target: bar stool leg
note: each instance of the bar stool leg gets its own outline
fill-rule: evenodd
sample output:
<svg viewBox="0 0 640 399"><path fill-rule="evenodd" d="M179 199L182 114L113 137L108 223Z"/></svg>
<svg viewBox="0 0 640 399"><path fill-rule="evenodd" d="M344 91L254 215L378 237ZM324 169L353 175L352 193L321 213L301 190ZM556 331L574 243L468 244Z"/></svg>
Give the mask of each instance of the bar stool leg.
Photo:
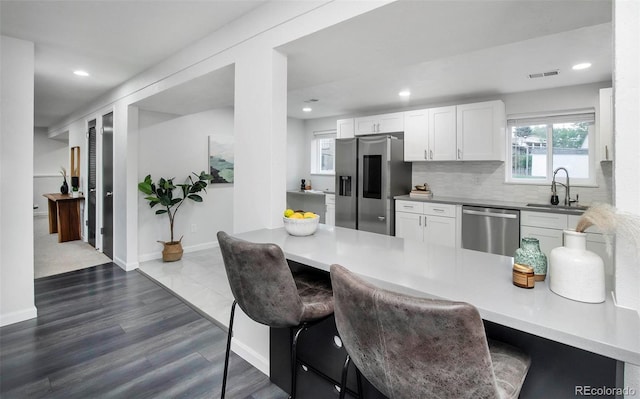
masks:
<svg viewBox="0 0 640 399"><path fill-rule="evenodd" d="M362 384L362 376L360 370L356 367L355 366L356 371L357 381L358 394L358 398L362 399L364 394Z"/></svg>
<svg viewBox="0 0 640 399"><path fill-rule="evenodd" d="M347 379L348 369L350 362L350 356L347 354L343 367L341 380L340 389L339 399L344 399L346 394L347 386L346 388L347 383Z"/></svg>
<svg viewBox="0 0 640 399"><path fill-rule="evenodd" d="M231 309L231 312L228 333L228 337L226 349L224 368L223 375L221 394L221 399L225 399L226 384L227 380L228 368L230 353L230 349L232 337L233 325L235 309L237 303L234 299Z"/></svg>
<svg viewBox="0 0 640 399"><path fill-rule="evenodd" d="M308 325L305 323L301 325L292 329L294 332L291 349L291 390L289 398L294 399L296 398L297 376L297 342L301 332L307 329Z"/></svg>

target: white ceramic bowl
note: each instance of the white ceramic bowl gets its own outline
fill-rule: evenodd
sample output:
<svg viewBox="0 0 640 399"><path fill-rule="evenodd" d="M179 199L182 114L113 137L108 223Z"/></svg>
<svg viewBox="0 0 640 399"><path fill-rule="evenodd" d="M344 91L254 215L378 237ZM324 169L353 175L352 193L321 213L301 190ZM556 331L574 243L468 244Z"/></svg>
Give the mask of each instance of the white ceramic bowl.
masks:
<svg viewBox="0 0 640 399"><path fill-rule="evenodd" d="M319 216L317 214L315 218L298 219L294 219L283 217L284 225L286 231L290 234L294 236L306 236L314 234L317 229L319 222Z"/></svg>

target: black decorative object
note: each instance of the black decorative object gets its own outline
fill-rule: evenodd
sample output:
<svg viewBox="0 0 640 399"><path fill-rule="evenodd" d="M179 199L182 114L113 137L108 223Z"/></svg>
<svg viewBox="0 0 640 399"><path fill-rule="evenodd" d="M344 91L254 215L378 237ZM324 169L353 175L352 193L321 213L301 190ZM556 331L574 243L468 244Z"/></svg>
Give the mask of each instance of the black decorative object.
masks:
<svg viewBox="0 0 640 399"><path fill-rule="evenodd" d="M67 182L65 178L61 187L60 186L60 190L61 194L68 194L69 190L69 187Z"/></svg>
<svg viewBox="0 0 640 399"><path fill-rule="evenodd" d="M305 179L301 179L301 184L300 191L305 191L306 183L305 185L306 180Z"/></svg>
<svg viewBox="0 0 640 399"><path fill-rule="evenodd" d="M74 188L79 188L79 177L77 176L72 176L71 179L71 187Z"/></svg>

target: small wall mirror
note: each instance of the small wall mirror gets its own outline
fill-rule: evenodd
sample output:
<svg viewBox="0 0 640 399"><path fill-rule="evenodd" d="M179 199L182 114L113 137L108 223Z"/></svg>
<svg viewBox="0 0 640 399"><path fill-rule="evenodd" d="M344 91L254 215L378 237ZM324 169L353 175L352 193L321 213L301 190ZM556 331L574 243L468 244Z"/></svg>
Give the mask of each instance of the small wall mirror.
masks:
<svg viewBox="0 0 640 399"><path fill-rule="evenodd" d="M80 165L80 146L75 146L70 149L71 153L71 168L70 173L71 177L72 187L79 187Z"/></svg>

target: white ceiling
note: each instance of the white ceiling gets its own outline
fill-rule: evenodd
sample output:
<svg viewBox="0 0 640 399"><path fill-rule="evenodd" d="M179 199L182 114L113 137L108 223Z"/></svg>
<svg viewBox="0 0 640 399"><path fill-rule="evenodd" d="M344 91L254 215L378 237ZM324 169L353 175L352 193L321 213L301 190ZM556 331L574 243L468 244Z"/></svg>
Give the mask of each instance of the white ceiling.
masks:
<svg viewBox="0 0 640 399"><path fill-rule="evenodd" d="M178 0L122 1L116 0L94 1L1 0L0 5L0 28L2 35L35 42L35 126L49 127L106 92L156 64L190 44L206 36L251 10L264 4L265 0L210 0L202 1ZM71 74L76 69L85 69L92 75L86 79Z"/></svg>
<svg viewBox="0 0 640 399"><path fill-rule="evenodd" d="M467 98L477 98L509 93L597 82L611 81L612 72L612 2L605 0L588 1L564 0L511 0L505 1L462 0L458 1L399 1L285 45L278 49L288 55L289 116L308 118L376 111ZM540 79L528 79L529 73L559 70L559 75ZM590 61L594 67L580 72L572 71L570 66L583 61ZM410 100L401 100L396 93L409 88L412 94ZM311 105L313 112L303 113L304 100L319 99Z"/></svg>
<svg viewBox="0 0 640 399"><path fill-rule="evenodd" d="M396 2L278 48L288 56L288 112L291 117L310 118L377 111L439 102L611 80L612 68L611 0L502 0L414 1ZM36 46L36 126L49 126L115 86L141 72L185 46L260 5L262 1L84 1L2 1L2 34L34 41ZM233 104L233 65L143 100L137 104L143 109L178 114L185 114ZM558 69L559 76L530 80L527 74ZM91 69L92 77L83 81L69 72L78 67ZM569 66L582 61L591 61L594 67L584 71L572 71ZM413 93L409 100L400 100L396 93L406 87ZM313 113L302 113L304 100L319 99L311 105ZM190 21L177 26L174 21Z"/></svg>

